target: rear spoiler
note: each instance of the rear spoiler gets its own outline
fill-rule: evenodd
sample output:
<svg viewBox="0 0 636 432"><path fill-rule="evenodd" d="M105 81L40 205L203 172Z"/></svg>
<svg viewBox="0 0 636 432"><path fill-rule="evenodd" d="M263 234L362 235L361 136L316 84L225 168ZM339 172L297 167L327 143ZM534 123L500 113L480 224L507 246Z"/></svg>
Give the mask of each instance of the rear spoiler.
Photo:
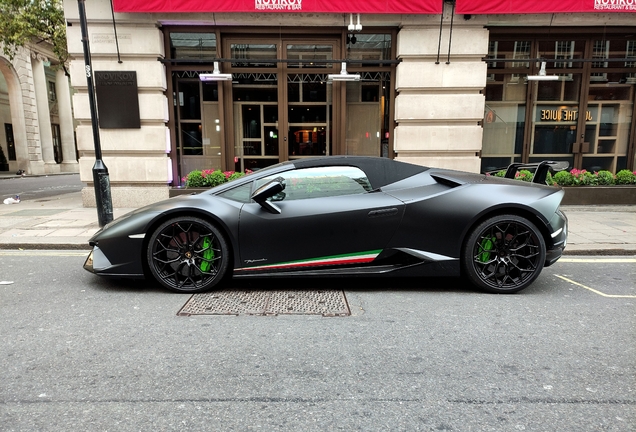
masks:
<svg viewBox="0 0 636 432"><path fill-rule="evenodd" d="M570 163L563 161L550 161L546 160L538 163L512 163L506 168L501 168L486 172L489 174L493 174L506 169L505 178L514 179L518 171L523 170L534 172L532 182L535 183L545 184L548 172L553 173L567 169Z"/></svg>

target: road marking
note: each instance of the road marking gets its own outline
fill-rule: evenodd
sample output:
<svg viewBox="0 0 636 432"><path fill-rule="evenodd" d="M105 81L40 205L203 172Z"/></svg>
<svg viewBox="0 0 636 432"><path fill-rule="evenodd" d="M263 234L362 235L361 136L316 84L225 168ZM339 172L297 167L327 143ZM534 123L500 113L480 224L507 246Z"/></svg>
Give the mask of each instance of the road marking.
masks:
<svg viewBox="0 0 636 432"><path fill-rule="evenodd" d="M636 263L636 258L560 258L558 262L577 263Z"/></svg>
<svg viewBox="0 0 636 432"><path fill-rule="evenodd" d="M87 250L85 251L56 251L34 250L8 250L4 251L0 250L0 256L81 256L86 257L91 252Z"/></svg>
<svg viewBox="0 0 636 432"><path fill-rule="evenodd" d="M569 283L579 286L604 297L613 298L636 298L636 295L615 295L607 294L582 284L560 275L554 275L557 277Z"/></svg>

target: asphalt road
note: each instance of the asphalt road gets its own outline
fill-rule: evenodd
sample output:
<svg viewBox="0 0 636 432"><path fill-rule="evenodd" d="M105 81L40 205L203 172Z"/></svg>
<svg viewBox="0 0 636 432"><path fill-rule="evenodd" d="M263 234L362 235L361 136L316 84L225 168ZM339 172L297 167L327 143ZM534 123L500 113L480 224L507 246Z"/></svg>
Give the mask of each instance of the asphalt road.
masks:
<svg viewBox="0 0 636 432"><path fill-rule="evenodd" d="M81 191L85 185L80 180L79 174L65 174L61 175L57 175L30 177L23 177L0 179L0 197L2 199L18 195L24 200L33 200L45 198L73 192Z"/></svg>
<svg viewBox="0 0 636 432"><path fill-rule="evenodd" d="M0 286L0 428L4 431L156 431L295 430L434 431L636 431L636 267L634 257L565 258L545 271L533 285L516 296L477 293L456 279L402 280L398 279L290 281L268 280L233 285L239 288L344 289L352 312L350 317L292 316L176 316L190 296L169 293L149 283L101 279L81 269L85 253L72 252L0 251L0 280L14 283Z"/></svg>

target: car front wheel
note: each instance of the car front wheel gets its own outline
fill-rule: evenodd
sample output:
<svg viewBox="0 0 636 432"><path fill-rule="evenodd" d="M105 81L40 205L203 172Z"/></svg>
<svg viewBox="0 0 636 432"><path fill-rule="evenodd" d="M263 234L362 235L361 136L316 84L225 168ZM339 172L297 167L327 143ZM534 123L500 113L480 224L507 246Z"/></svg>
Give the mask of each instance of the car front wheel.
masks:
<svg viewBox="0 0 636 432"><path fill-rule="evenodd" d="M535 225L526 218L514 215L499 215L488 219L477 226L469 235L463 251L463 269L465 274L474 285L486 291L496 293L515 293L529 286L539 275L544 265L546 254L546 247L544 239Z"/></svg>
<svg viewBox="0 0 636 432"><path fill-rule="evenodd" d="M182 293L195 293L207 291L219 283L228 269L228 245L221 232L213 225L202 219L194 217L181 217L169 220L160 225L151 236L147 251L147 260L151 272L158 282L170 290Z"/></svg>

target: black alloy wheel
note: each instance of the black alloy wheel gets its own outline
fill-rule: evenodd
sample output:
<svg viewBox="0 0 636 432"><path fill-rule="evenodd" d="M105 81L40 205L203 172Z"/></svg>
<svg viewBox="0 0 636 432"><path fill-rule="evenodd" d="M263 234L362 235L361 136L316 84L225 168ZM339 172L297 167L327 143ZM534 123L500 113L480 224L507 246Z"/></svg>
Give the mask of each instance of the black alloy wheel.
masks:
<svg viewBox="0 0 636 432"><path fill-rule="evenodd" d="M220 231L214 226L205 220L194 217L181 217L169 220L158 227L150 238L147 253L147 258L150 270L157 281L170 290L182 293L195 293L207 291L219 283L227 271L229 249L226 241Z"/></svg>
<svg viewBox="0 0 636 432"><path fill-rule="evenodd" d="M514 215L500 215L488 219L476 227L469 235L463 251L462 261L464 273L474 285L488 292L497 293L514 293L520 291L530 285L539 275L545 263L546 251L545 241L536 226L526 218Z"/></svg>

